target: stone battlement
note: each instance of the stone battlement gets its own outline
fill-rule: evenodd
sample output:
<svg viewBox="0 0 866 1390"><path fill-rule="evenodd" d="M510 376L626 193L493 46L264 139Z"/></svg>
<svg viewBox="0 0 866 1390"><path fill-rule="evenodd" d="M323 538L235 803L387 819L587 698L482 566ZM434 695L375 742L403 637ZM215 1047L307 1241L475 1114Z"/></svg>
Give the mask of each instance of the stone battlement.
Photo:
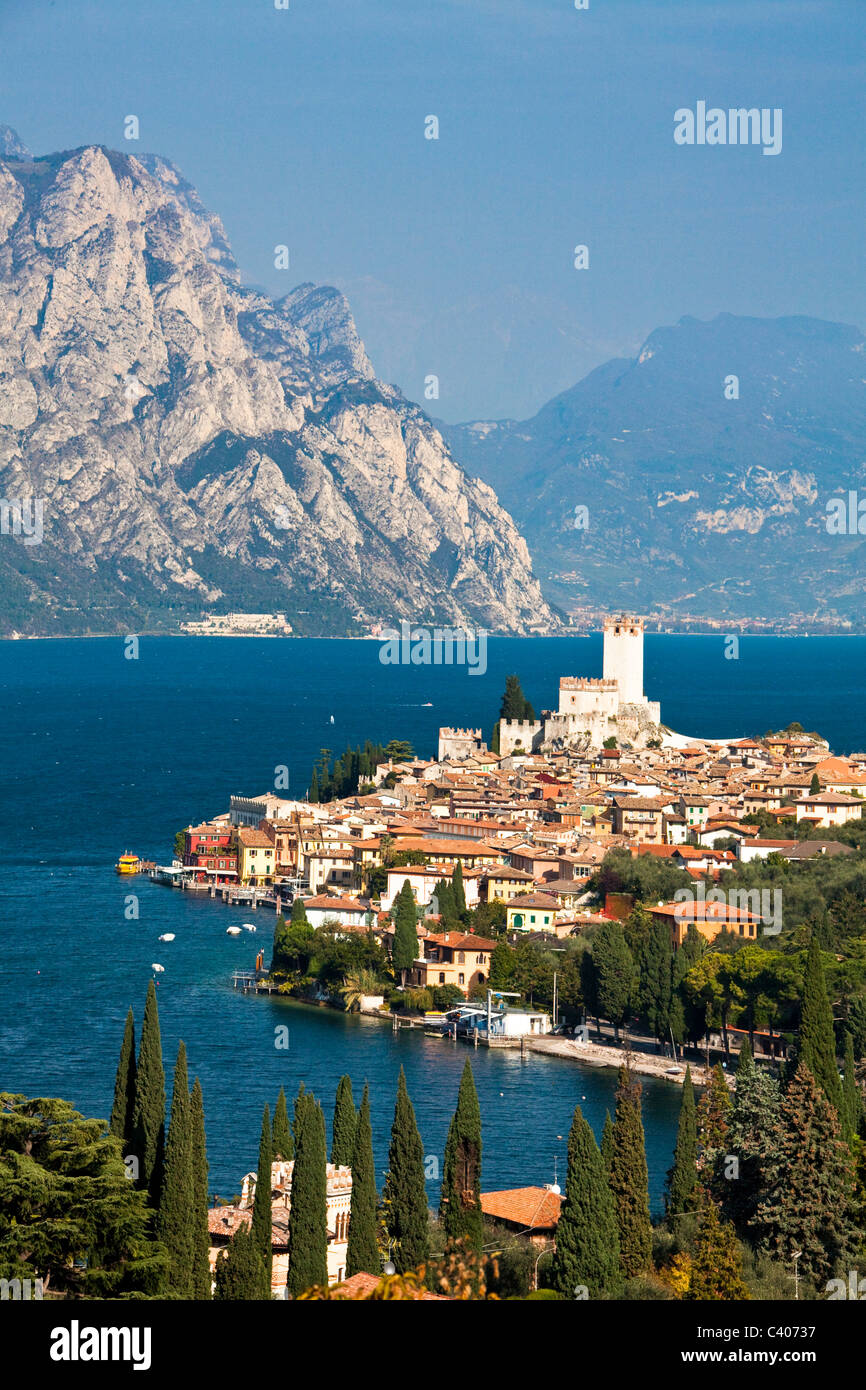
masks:
<svg viewBox="0 0 866 1390"><path fill-rule="evenodd" d="M625 614L617 616L609 616L604 619L603 628L604 631L620 628L627 629L633 629L637 631L643 632L644 628L644 623L643 618Z"/></svg>
<svg viewBox="0 0 866 1390"><path fill-rule="evenodd" d="M578 691L593 690L616 691L619 683L614 679L579 677L560 677L559 690L573 690Z"/></svg>
<svg viewBox="0 0 866 1390"><path fill-rule="evenodd" d="M478 740L480 741L482 733L481 729L468 729L462 728L442 727L439 732L441 737L448 738L458 738Z"/></svg>

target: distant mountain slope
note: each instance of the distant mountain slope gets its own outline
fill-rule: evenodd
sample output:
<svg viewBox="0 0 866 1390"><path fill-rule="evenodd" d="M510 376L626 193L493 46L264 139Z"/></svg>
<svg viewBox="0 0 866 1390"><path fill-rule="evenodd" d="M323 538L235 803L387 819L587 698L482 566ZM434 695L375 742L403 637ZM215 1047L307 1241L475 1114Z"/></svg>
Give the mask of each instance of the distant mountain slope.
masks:
<svg viewBox="0 0 866 1390"><path fill-rule="evenodd" d="M677 616L684 614L782 619L795 615L835 614L863 629L866 575L866 537L827 534L827 499L857 488L866 502L866 340L857 328L801 317L767 320L721 315L708 323L689 318L651 334L635 360L609 362L543 408L532 420L441 427L458 457L493 486L524 532L547 597L569 609L584 604ZM725 380L734 374L739 379L739 399L725 399ZM588 508L588 529L575 529L579 506Z"/></svg>
<svg viewBox="0 0 866 1390"><path fill-rule="evenodd" d="M44 498L44 539L29 546L21 535L0 535L0 632L126 631L170 626L205 611L284 609L298 632L348 632L375 620L461 622L517 631L550 615L531 570L527 547L488 485L467 477L424 412L375 378L344 297L331 288L301 285L277 302L242 287L225 232L186 180L166 160L91 147L34 158L5 127L0 148L0 494L8 503Z"/></svg>

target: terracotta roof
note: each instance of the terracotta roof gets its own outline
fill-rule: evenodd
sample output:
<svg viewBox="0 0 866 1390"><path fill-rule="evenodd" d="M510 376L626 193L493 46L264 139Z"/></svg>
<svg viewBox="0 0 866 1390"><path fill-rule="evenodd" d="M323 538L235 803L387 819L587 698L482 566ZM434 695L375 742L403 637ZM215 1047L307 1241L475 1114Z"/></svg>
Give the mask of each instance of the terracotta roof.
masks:
<svg viewBox="0 0 866 1390"><path fill-rule="evenodd" d="M324 909L337 911L366 912L369 908L358 900L348 897L332 897L325 895L317 895L310 898L304 899L304 908Z"/></svg>
<svg viewBox="0 0 866 1390"><path fill-rule="evenodd" d="M380 1277L367 1273L358 1273L343 1281L337 1287L339 1294L349 1299L368 1299L381 1282ZM409 1298L419 1301L453 1301L447 1295L435 1294L425 1289L408 1295Z"/></svg>
<svg viewBox="0 0 866 1390"><path fill-rule="evenodd" d="M258 829L248 828L242 828L238 830L238 839L242 845L248 848L272 848L274 842L266 833Z"/></svg>
<svg viewBox="0 0 866 1390"><path fill-rule="evenodd" d="M484 1214L494 1219L518 1225L525 1230L554 1230L558 1222L561 1209L562 1197L546 1188L530 1186L523 1188L481 1194L481 1206Z"/></svg>
<svg viewBox="0 0 866 1390"><path fill-rule="evenodd" d="M252 1217L252 1212L251 1208L242 1209L235 1206L224 1206L208 1210L208 1230L211 1235L220 1235L226 1237L232 1237L241 1225L250 1225Z"/></svg>
<svg viewBox="0 0 866 1390"><path fill-rule="evenodd" d="M453 931L436 934L431 933L427 936L426 941L453 949L473 950L494 950L498 942L470 933L465 933Z"/></svg>
<svg viewBox="0 0 866 1390"><path fill-rule="evenodd" d="M515 895L507 905L508 909L515 908L547 908L556 909L558 905L556 899L543 893L528 893Z"/></svg>
<svg viewBox="0 0 866 1390"><path fill-rule="evenodd" d="M741 923L760 922L762 918L747 911L714 901L705 902L693 901L680 901L659 904L648 909L651 915L662 915L682 920L713 922L728 922Z"/></svg>

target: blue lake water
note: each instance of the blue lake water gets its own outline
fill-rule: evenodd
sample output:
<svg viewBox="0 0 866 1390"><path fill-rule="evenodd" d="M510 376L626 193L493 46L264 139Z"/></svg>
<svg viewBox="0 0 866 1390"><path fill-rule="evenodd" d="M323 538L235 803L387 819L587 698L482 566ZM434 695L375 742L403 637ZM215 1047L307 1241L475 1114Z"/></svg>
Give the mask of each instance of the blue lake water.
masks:
<svg viewBox="0 0 866 1390"><path fill-rule="evenodd" d="M108 1114L123 1020L131 1003L139 1019L153 962L165 965L158 988L167 1073L181 1036L205 1091L212 1191L229 1197L255 1161L262 1106L284 1085L290 1100L302 1079L330 1112L338 1077L348 1071L358 1092L369 1081L377 1165L384 1170L397 1074L404 1065L427 1154L441 1155L467 1048L333 1012L235 994L229 979L234 966L250 967L260 945L269 955L274 916L239 912L140 880L119 880L112 867L126 849L163 861L169 856L176 828L228 808L229 793L257 794L273 786L276 766L290 767L290 793L303 794L318 750L395 737L410 739L419 754L434 755L439 724L493 726L506 674L516 671L536 709L555 705L559 675L601 673L601 637L488 640L487 673L471 677L463 667L383 667L376 642L143 637L138 660L126 660L121 639L0 642L0 935L0 1089L66 1096L87 1114ZM795 720L826 735L836 752L865 746L866 638L742 638L738 660L727 660L722 637L647 636L646 694L661 701L664 722L688 734L711 736L757 735ZM563 1061L480 1051L471 1054L484 1120L484 1188L539 1184L565 1172L565 1141L574 1105L580 1103L599 1137L616 1076ZM652 1081L643 1087L652 1204L658 1208L675 1137L679 1088ZM274 1049L274 1028L284 1022L291 1029L288 1053ZM258 933L227 937L227 925L253 919ZM139 920L125 919L125 894L140 895Z"/></svg>

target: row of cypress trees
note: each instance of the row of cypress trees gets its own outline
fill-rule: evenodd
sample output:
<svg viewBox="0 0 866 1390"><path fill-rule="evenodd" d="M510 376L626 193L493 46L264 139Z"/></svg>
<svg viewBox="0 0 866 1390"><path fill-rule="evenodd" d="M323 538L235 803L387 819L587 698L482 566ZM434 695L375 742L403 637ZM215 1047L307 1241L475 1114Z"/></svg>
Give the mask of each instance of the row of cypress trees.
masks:
<svg viewBox="0 0 866 1390"><path fill-rule="evenodd" d="M292 1298L314 1286L327 1284L327 1196L325 1119L320 1104L301 1084L290 1125L285 1093L281 1087L272 1123L268 1105L264 1107L252 1220L249 1228L240 1228L217 1265L215 1297L235 1300L269 1298L272 1249L271 1163L279 1159L294 1161L288 1235L288 1292ZM353 1169L346 1265L347 1278L361 1271L380 1275L384 1249L400 1274L415 1269L429 1259L428 1214L423 1145L401 1067L390 1140L388 1170L380 1203L376 1183L368 1086L364 1087L360 1106L356 1110L350 1077L341 1077L334 1104L330 1163ZM456 1239L472 1228L480 1250L480 1111L468 1061L446 1147L442 1210L447 1232ZM469 1181L471 1201L464 1201L464 1185ZM265 1201L256 1200L259 1193L268 1194Z"/></svg>
<svg viewBox="0 0 866 1390"><path fill-rule="evenodd" d="M149 984L138 1051L136 1056L134 1014L128 1010L116 1076L110 1129L121 1141L136 1184L148 1194L156 1234L167 1253L166 1292L173 1297L201 1299L210 1298L208 1215L208 1174L203 1097L198 1077L190 1093L185 1043L180 1041L173 1078L171 1108L167 1133L165 1078L156 993L153 981Z"/></svg>
<svg viewBox="0 0 866 1390"><path fill-rule="evenodd" d="M862 1161L866 1119L856 1078L851 1034L846 1035L842 1080L838 1070L832 1012L818 942L813 938L807 957L797 1058L779 1079L756 1066L747 1041L740 1052L733 1100L718 1066L697 1108L689 1070L686 1074L674 1161L668 1180L668 1216L700 1211L703 1226L712 1205L717 1228L716 1275L705 1275L710 1287L718 1289L720 1257L735 1236L759 1253L788 1264L797 1250L801 1274L818 1285L855 1257L860 1240L856 1192L856 1165Z"/></svg>
<svg viewBox="0 0 866 1390"><path fill-rule="evenodd" d="M575 1110L568 1142L568 1167L550 1276L552 1287L565 1297L615 1297L624 1280L643 1274L651 1265L652 1235L648 1190L648 1175L641 1110L641 1088L625 1066L619 1072L614 1120L607 1114L600 1148L579 1106Z"/></svg>

